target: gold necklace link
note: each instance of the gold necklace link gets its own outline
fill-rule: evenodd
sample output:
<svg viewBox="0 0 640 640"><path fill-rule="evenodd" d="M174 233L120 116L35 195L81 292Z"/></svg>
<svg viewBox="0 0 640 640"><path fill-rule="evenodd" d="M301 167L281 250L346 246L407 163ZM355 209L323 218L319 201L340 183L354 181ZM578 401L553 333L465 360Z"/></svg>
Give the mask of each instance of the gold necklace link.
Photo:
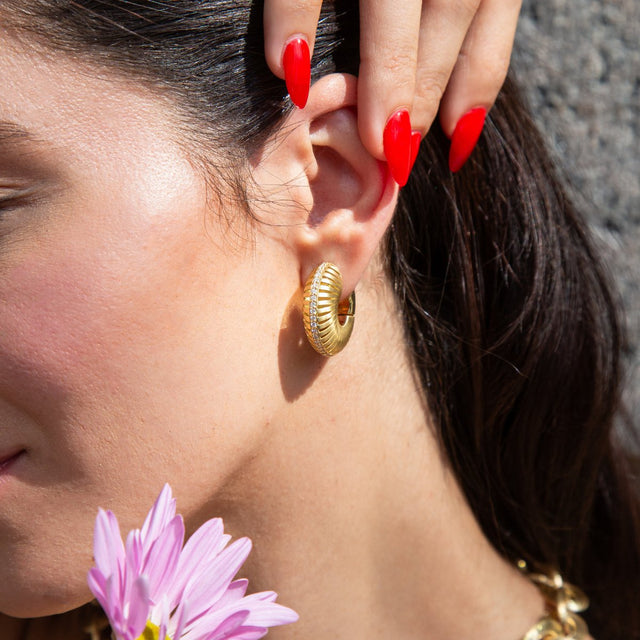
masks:
<svg viewBox="0 0 640 640"><path fill-rule="evenodd" d="M589 603L588 597L576 586L564 581L559 573L551 568L547 573L535 572L530 572L524 560L518 560L517 566L536 586L544 598L548 614L542 618L523 636L522 640L586 640L590 635L585 621L577 614L588 609Z"/></svg>

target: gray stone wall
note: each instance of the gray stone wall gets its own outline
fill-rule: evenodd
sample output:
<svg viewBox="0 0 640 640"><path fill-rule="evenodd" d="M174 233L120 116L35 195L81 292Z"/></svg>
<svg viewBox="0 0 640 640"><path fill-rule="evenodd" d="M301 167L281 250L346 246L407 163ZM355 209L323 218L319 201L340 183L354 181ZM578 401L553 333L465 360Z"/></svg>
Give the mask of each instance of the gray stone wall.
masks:
<svg viewBox="0 0 640 640"><path fill-rule="evenodd" d="M538 125L546 136L554 154L569 176L572 194L591 224L607 262L615 277L625 312L629 339L625 349L626 371L626 400L636 424L640 422L640 0L525 0L514 48L513 67L534 112Z"/></svg>

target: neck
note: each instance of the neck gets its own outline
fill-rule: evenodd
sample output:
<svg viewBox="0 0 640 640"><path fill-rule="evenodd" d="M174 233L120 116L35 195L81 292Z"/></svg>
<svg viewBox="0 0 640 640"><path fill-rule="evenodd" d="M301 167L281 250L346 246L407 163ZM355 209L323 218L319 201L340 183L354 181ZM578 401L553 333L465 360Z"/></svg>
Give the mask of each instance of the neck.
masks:
<svg viewBox="0 0 640 640"><path fill-rule="evenodd" d="M311 640L369 638L471 639L478 635L507 640L520 639L543 613L544 607L536 588L492 548L481 531L438 448L430 420L404 352L400 322L383 327L368 327L361 322L345 352L326 363L303 393L287 404L286 411L275 422L257 458L243 467L215 508L223 513L230 532L252 536L255 547L245 572L254 589L275 588L280 594L279 601L299 611L300 623L272 631L274 638L304 638ZM370 318L379 300L369 305L366 297L359 305L362 316Z"/></svg>

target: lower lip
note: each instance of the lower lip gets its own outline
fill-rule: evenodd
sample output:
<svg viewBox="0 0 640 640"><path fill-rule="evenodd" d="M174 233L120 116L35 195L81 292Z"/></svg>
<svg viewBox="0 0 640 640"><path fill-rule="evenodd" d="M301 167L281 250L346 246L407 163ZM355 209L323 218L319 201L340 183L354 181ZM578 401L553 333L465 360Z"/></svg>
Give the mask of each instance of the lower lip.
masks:
<svg viewBox="0 0 640 640"><path fill-rule="evenodd" d="M26 451L22 450L15 454L10 457L0 461L0 482L2 482L11 472L16 463L22 458Z"/></svg>

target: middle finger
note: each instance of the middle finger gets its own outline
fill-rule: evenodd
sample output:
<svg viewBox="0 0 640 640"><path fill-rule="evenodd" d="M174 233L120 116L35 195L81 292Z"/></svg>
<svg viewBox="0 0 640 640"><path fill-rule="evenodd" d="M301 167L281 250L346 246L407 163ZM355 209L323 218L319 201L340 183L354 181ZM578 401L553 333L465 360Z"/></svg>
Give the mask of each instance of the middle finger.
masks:
<svg viewBox="0 0 640 640"><path fill-rule="evenodd" d="M431 0L425 4L420 23L419 62L417 68L415 94L412 115L413 127L425 135L437 114L441 100L469 28L480 4L480 0Z"/></svg>

